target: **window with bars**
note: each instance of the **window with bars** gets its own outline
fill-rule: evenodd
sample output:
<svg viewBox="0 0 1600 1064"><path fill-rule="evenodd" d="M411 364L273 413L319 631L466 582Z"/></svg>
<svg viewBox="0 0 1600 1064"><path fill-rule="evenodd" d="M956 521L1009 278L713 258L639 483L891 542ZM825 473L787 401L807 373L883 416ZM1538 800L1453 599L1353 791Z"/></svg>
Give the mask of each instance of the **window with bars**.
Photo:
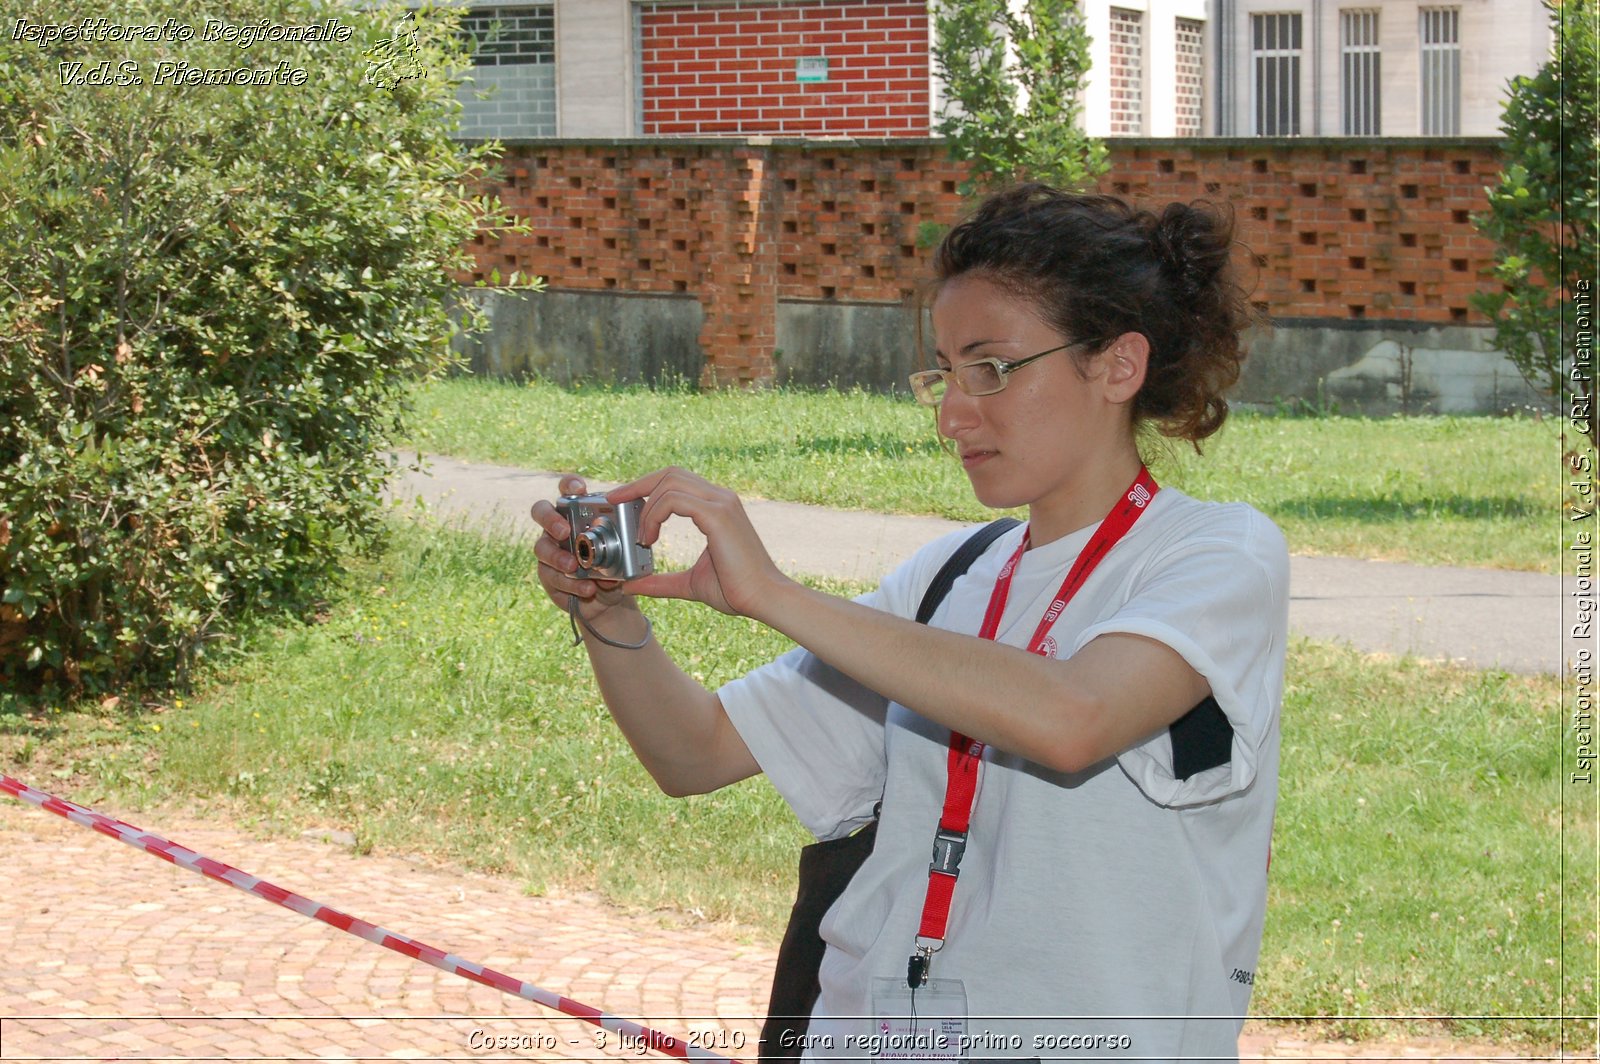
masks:
<svg viewBox="0 0 1600 1064"><path fill-rule="evenodd" d="M1459 8L1423 8L1419 10L1421 48L1420 93L1422 135L1454 136L1460 133L1460 65Z"/></svg>
<svg viewBox="0 0 1600 1064"><path fill-rule="evenodd" d="M540 6L477 8L462 17L460 31L475 66L492 66L554 64L554 10L552 5Z"/></svg>
<svg viewBox="0 0 1600 1064"><path fill-rule="evenodd" d="M1350 10L1340 12L1342 133L1351 136L1376 136L1381 134L1380 87L1379 12L1375 10Z"/></svg>
<svg viewBox="0 0 1600 1064"><path fill-rule="evenodd" d="M1251 15L1253 118L1253 133L1259 136L1294 136L1300 134L1300 74L1302 51L1302 17L1300 13L1268 13Z"/></svg>
<svg viewBox="0 0 1600 1064"><path fill-rule="evenodd" d="M1110 54L1109 64L1111 98L1109 132L1113 135L1137 135L1143 132L1143 83L1142 12L1112 7L1109 12L1110 18L1109 40Z"/></svg>
<svg viewBox="0 0 1600 1064"><path fill-rule="evenodd" d="M1177 136L1198 136L1202 134L1203 112L1204 22L1177 17L1175 26L1176 48L1176 85L1175 98L1176 132Z"/></svg>

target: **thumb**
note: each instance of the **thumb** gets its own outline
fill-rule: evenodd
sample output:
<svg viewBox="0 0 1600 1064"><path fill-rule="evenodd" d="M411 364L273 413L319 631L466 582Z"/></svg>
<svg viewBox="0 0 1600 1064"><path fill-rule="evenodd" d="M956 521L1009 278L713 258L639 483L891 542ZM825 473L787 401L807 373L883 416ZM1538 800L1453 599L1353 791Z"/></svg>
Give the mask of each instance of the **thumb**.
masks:
<svg viewBox="0 0 1600 1064"><path fill-rule="evenodd" d="M624 584L624 590L631 594L659 598L690 598L691 594L688 569L669 573L656 573L636 578Z"/></svg>

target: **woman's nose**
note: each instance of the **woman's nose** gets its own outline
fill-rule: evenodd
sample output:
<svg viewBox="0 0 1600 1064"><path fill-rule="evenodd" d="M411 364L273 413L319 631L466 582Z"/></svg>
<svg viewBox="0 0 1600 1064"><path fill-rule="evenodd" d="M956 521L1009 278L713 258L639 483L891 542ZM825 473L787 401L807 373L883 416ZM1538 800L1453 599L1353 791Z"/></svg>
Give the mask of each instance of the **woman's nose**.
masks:
<svg viewBox="0 0 1600 1064"><path fill-rule="evenodd" d="M955 439L959 432L969 430L977 424L978 420L976 403L975 399L959 389L952 382L946 391L938 408L937 424L939 433L947 438Z"/></svg>

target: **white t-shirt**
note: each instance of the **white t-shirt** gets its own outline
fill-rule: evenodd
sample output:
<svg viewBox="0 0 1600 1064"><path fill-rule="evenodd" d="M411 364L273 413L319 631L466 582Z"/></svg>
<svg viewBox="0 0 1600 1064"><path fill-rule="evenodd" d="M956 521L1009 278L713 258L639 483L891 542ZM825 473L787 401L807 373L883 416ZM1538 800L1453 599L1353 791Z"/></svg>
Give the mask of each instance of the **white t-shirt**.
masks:
<svg viewBox="0 0 1600 1064"><path fill-rule="evenodd" d="M1276 526L1248 505L1203 503L1165 487L1078 592L1050 632L1065 658L1104 632L1135 633L1168 644L1208 681L1228 728L1219 728L1226 762L1177 779L1171 736L1166 730L1081 773L1061 773L988 746L943 948L934 958L933 977L963 980L974 1057L1233 1057L1250 995L1264 918L1268 855L1276 792L1287 615L1288 552ZM801 647L719 690L728 714L761 767L807 827L821 840L841 836L868 822L881 796L882 812L874 852L821 923L826 952L808 1043L813 1056L858 1055L874 977L904 978L923 906L934 835L945 791L948 731L845 677ZM1094 526L1026 551L1017 569L996 640L1024 647ZM1021 541L1021 527L1002 535L952 588L930 623L976 636L999 570ZM927 545L859 602L910 619L938 568L974 530L966 528Z"/></svg>

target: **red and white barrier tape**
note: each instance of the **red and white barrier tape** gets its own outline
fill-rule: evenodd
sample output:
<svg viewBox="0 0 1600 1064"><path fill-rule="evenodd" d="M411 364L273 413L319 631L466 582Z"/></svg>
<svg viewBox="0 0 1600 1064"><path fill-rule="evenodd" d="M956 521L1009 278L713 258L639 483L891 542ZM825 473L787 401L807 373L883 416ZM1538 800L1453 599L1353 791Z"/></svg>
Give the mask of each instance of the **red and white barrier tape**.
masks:
<svg viewBox="0 0 1600 1064"><path fill-rule="evenodd" d="M0 774L0 791L175 864L434 967L583 1020L627 1039L632 1046L646 1046L663 1054L688 1060L736 1064L740 1062L589 1006L490 969L318 903L123 822L33 788L12 777Z"/></svg>

